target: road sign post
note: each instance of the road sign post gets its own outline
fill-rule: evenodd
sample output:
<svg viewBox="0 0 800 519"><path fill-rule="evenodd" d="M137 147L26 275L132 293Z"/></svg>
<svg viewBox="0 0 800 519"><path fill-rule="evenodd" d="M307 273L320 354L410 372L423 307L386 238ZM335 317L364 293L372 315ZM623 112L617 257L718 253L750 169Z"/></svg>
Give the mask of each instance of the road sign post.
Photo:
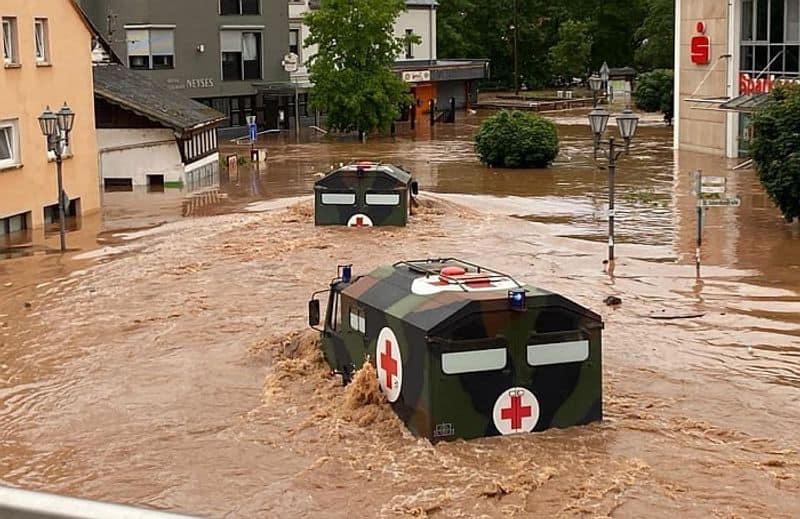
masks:
<svg viewBox="0 0 800 519"><path fill-rule="evenodd" d="M694 171L695 179L695 195L697 198L697 234L696 257L696 274L699 279L701 271L701 254L703 227L704 210L713 207L737 207L741 206L741 201L740 197L728 198L723 197L727 194L727 178L721 177L704 176L701 170Z"/></svg>

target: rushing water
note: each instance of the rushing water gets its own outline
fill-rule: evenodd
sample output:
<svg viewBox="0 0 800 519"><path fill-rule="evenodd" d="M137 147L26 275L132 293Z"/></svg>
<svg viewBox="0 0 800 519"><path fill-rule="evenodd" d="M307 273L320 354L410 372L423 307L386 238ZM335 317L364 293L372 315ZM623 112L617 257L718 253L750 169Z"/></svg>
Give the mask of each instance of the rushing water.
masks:
<svg viewBox="0 0 800 519"><path fill-rule="evenodd" d="M438 515L452 517L653 515L795 517L800 515L800 453L800 229L783 221L765 197L751 171L733 171L734 162L671 151L671 132L658 125L645 125L617 171L619 260L613 276L604 274L606 171L595 166L586 129L570 117L560 120L561 157L545 171L506 171L485 169L476 162L470 141L481 116L362 144L311 136L301 145L277 136L263 142L271 155L259 172L247 167L202 201L178 191L105 193L105 214L85 218L67 240L75 250L64 256L49 252L57 237L35 237L36 247L15 250L0 266L0 480L7 484L215 516L241 517ZM384 407L347 408L343 404L349 397L318 361L311 336L301 334L307 295L325 285L337 263L348 261L363 269L408 257L461 256L514 273L533 284L558 291L604 314L606 422L585 428L433 446L411 437ZM319 173L338 163L364 159L401 163L414 172L424 191L432 192L408 228L361 231L313 228L309 203L283 199L308 195ZM740 208L707 211L701 277L694 272L696 212L690 171L728 177L730 192L743 198ZM607 309L601 300L612 293L624 299L620 310ZM693 314L703 318L663 320Z"/></svg>

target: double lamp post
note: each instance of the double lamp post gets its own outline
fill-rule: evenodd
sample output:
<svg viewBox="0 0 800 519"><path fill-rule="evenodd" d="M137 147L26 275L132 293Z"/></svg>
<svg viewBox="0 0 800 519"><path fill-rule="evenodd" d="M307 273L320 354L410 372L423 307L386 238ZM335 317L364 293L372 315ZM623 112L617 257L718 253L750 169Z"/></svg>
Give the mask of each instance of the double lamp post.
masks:
<svg viewBox="0 0 800 519"><path fill-rule="evenodd" d="M615 185L616 165L619 158L629 152L630 144L638 129L639 117L632 112L629 108L624 110L622 114L616 117L619 132L624 142L624 148L620 149L613 136L609 138L607 142L602 142L611 114L603 107L595 107L588 117L593 135L594 152L595 160L601 152L608 164L608 184L609 198L608 221L608 263L613 264L615 257ZM601 82L598 77L596 82L590 77L590 83L595 96L599 90Z"/></svg>
<svg viewBox="0 0 800 519"><path fill-rule="evenodd" d="M66 209L65 204L69 203L63 188L62 168L63 156L69 145L69 136L74 124L75 115L65 102L63 107L56 113L51 112L49 105L38 119L41 130L47 141L47 150L54 153L57 167L58 203L59 216L60 244L62 252L66 250Z"/></svg>

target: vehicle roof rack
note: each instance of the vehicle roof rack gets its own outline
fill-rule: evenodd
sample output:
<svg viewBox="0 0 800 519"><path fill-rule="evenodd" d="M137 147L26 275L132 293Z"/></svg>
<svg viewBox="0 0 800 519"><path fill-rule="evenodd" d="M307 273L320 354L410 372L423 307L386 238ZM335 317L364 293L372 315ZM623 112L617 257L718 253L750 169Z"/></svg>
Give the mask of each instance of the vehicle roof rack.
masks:
<svg viewBox="0 0 800 519"><path fill-rule="evenodd" d="M402 266L406 267L410 270L424 275L428 278L433 277L437 277L450 283L457 285L465 291L469 291L469 284L475 282L475 277L470 278L456 277L440 273L444 268L451 267L462 267L468 274L472 268L474 273L483 275L482 278L489 282L496 281L503 281L508 280L512 282L520 289L524 286L511 276L502 272L484 267L467 261L456 258L438 258L436 259L412 260L401 261L394 264L395 268Z"/></svg>

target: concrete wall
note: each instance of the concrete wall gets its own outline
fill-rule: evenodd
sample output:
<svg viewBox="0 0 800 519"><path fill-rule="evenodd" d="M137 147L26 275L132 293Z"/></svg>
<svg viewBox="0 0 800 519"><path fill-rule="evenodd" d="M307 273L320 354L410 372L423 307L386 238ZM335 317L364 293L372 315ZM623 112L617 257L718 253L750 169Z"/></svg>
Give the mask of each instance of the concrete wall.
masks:
<svg viewBox="0 0 800 519"><path fill-rule="evenodd" d="M166 182L183 182L184 167L173 132L166 129L97 129L102 179L131 178L134 185L148 185L147 175L163 175Z"/></svg>
<svg viewBox="0 0 800 519"><path fill-rule="evenodd" d="M72 199L80 198L82 213L92 213L100 208L100 196L97 163L97 144L94 126L94 103L91 52L92 35L69 0L1 0L0 15L17 18L18 45L20 62L18 67L0 67L0 120L14 120L18 123L21 168L0 170L0 218L31 210L30 228L42 227L44 219L43 207L57 203L56 165L48 160L45 140L40 131L37 118L48 104L55 111L66 101L76 114L71 140L72 157L63 160L64 189ZM34 54L34 17L48 18L50 60L48 64L37 66Z"/></svg>
<svg viewBox="0 0 800 519"><path fill-rule="evenodd" d="M425 8L412 8L400 14L395 24L395 36L400 37L405 36L407 28L413 30L414 34L420 37L422 41L418 44L413 45L413 56L410 60L414 61L419 60L433 60L437 59L436 37L436 10ZM406 61L406 55L404 50L398 57L398 61Z"/></svg>
<svg viewBox="0 0 800 519"><path fill-rule="evenodd" d="M738 45L729 52L730 23L728 2L724 0L678 0L676 7L678 45L676 47L676 83L677 87L676 124L675 146L683 150L700 152L723 156L732 153L728 128L733 126L733 116L715 109L719 104L694 101L689 99L717 98L722 99L734 96L731 75L735 69ZM697 35L697 22L703 22L706 27L706 33L711 40L711 62L707 65L698 65L691 62L691 39Z"/></svg>
<svg viewBox="0 0 800 519"><path fill-rule="evenodd" d="M224 97L253 94L255 80L222 82L220 42L220 29L224 26L262 26L262 81L286 81L288 77L281 64L282 59L288 50L288 11L286 0L261 0L261 15L239 16L219 16L219 0L79 0L104 35L108 30L107 15L113 14L113 48L127 65L127 44L125 40L125 25L136 24L156 24L175 25L175 68L167 70L146 70L139 71L162 85L180 91L193 98ZM202 44L206 49L201 53L196 49ZM189 80L211 80L190 83Z"/></svg>

